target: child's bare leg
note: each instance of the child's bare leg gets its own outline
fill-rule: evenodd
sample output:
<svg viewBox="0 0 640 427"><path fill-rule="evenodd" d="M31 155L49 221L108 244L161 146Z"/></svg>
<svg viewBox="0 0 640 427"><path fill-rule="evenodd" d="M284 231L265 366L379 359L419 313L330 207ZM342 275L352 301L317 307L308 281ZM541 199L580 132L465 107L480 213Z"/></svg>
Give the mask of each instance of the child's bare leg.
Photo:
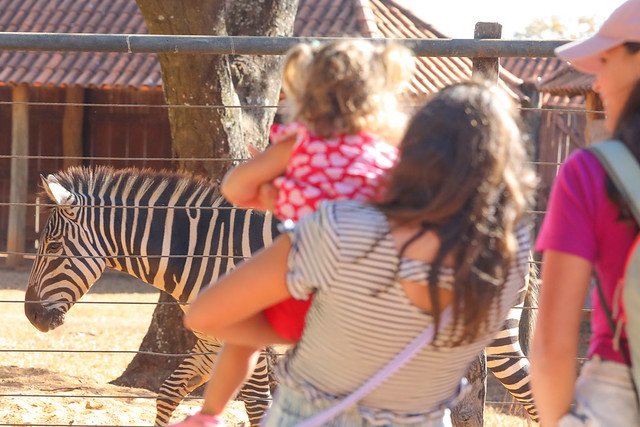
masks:
<svg viewBox="0 0 640 427"><path fill-rule="evenodd" d="M249 347L262 348L272 344L294 344L294 342L280 336L273 328L262 312L249 318L229 326L219 333L217 338L227 343L233 343Z"/></svg>
<svg viewBox="0 0 640 427"><path fill-rule="evenodd" d="M225 407L237 394L244 383L250 376L255 368L261 349L270 344L291 344L293 343L279 336L272 327L263 314L260 313L252 317L231 326L224 330L219 338L225 341L225 345L219 354L213 369L211 378L205 389L203 406L201 412L208 415L219 415L223 412Z"/></svg>
<svg viewBox="0 0 640 427"><path fill-rule="evenodd" d="M212 376L205 389L203 406L201 412L210 415L220 415L224 410L227 403L236 396L239 390L246 380L252 373L256 365L258 357L260 353L260 348L240 345L232 343L226 343L219 354L213 369Z"/></svg>

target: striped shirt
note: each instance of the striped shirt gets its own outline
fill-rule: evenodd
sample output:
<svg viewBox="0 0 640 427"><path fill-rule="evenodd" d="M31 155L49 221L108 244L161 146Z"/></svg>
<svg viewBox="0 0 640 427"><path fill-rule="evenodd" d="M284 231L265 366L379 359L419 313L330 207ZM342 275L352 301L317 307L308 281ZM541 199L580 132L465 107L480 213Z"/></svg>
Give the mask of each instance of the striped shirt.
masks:
<svg viewBox="0 0 640 427"><path fill-rule="evenodd" d="M332 400L347 395L379 370L432 322L433 317L413 305L407 297L399 280L407 280L426 284L429 265L421 261L400 258L386 217L374 207L356 201L322 202L318 211L303 219L296 227L288 231L293 243L288 262L287 285L293 298L306 299L314 292L314 299L307 316L305 330L301 341L290 350L278 369L281 382L304 393L308 399ZM474 342L454 347L443 344L442 340L457 336L461 328L448 324L433 344L424 349L360 402L359 407L361 414L375 424L417 422L428 417L429 413L443 408L443 404L455 394L468 365L492 339L502 326L510 309L525 286L530 245L528 231L522 226L517 234L518 244L517 258L499 297L490 309L487 332L476 337ZM453 279L452 270L443 268L439 274L439 286L450 287Z"/></svg>

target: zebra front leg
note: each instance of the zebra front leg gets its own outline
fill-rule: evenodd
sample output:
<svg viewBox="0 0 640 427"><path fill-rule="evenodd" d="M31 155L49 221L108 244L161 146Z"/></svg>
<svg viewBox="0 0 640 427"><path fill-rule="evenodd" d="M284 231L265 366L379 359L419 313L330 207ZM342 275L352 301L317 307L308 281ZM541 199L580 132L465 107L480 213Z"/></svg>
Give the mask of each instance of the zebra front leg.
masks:
<svg viewBox="0 0 640 427"><path fill-rule="evenodd" d="M192 354L185 358L175 371L164 381L159 391L159 397L156 402L157 407L155 426L166 426L169 422L174 411L184 398L195 389L209 380L215 359L221 344L206 342L199 339L191 351Z"/></svg>
<svg viewBox="0 0 640 427"><path fill-rule="evenodd" d="M522 351L519 340L518 327L522 308L513 308L503 330L499 332L493 342L486 348L487 360L487 366L493 374L516 400L523 405L532 420L539 421L539 416L534 404L530 381L529 368L529 362Z"/></svg>

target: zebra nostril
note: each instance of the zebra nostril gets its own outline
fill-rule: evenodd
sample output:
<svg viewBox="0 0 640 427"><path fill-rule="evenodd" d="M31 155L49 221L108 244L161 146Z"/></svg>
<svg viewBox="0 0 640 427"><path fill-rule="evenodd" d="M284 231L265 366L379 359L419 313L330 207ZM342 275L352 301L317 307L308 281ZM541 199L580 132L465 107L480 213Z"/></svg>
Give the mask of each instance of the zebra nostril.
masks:
<svg viewBox="0 0 640 427"><path fill-rule="evenodd" d="M25 314L28 319L33 323L37 321L41 317L38 312L38 306L36 303L30 302L26 302L25 305Z"/></svg>
<svg viewBox="0 0 640 427"><path fill-rule="evenodd" d="M47 332L52 329L53 329L61 324L63 316L59 315L54 311L49 310L40 304L36 303L25 303L25 315L34 327L35 326L40 332Z"/></svg>

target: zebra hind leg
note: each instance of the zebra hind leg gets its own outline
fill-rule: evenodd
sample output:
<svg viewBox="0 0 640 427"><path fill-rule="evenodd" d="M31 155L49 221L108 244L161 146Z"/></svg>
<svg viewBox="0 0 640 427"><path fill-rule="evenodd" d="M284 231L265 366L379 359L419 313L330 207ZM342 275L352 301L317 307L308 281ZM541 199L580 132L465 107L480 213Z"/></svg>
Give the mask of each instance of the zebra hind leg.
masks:
<svg viewBox="0 0 640 427"><path fill-rule="evenodd" d="M508 391L525 409L533 421L539 421L539 416L534 404L530 381L529 366L529 361L523 353L517 340L517 326L510 334L508 328L500 332L496 337L493 343L487 347L487 367Z"/></svg>
<svg viewBox="0 0 640 427"><path fill-rule="evenodd" d="M245 406L251 427L256 427L260 425L260 420L271 404L270 373L271 364L269 358L271 350L267 349L266 352L263 352L258 359L256 367L252 376L244 385L239 394L240 399L244 401Z"/></svg>
<svg viewBox="0 0 640 427"><path fill-rule="evenodd" d="M537 271L532 257L530 255L529 272L526 278L526 286L520 297L518 304L511 309L503 329L497 334L493 342L486 348L487 356L487 366L495 376L516 400L522 405L533 421L539 421L539 415L534 404L530 381L529 362L522 349L520 337L523 337L522 343L528 346L528 340L532 334L535 321L531 308L537 306L537 296L539 292L539 283Z"/></svg>
<svg viewBox="0 0 640 427"><path fill-rule="evenodd" d="M191 351L192 354L185 358L179 366L164 382L160 388L159 393L159 397L156 402L156 415L155 426L166 426L169 422L174 411L186 396L198 387L208 381L211 375L213 365L217 354L220 348L220 344L214 343L206 342L199 339Z"/></svg>

